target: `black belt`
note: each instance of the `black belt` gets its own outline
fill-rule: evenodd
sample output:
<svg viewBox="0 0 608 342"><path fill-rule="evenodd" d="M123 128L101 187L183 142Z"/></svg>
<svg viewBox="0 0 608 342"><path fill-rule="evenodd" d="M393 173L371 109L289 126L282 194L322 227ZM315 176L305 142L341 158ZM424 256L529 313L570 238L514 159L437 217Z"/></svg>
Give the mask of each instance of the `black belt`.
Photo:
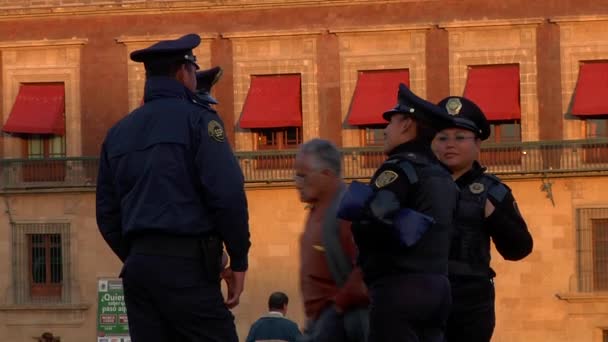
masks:
<svg viewBox="0 0 608 342"><path fill-rule="evenodd" d="M186 236L164 235L144 235L142 234L132 239L130 246L130 254L165 256L170 256L190 258L203 258L203 253L201 249L201 245L206 239L215 238L210 236L201 237L199 236Z"/></svg>

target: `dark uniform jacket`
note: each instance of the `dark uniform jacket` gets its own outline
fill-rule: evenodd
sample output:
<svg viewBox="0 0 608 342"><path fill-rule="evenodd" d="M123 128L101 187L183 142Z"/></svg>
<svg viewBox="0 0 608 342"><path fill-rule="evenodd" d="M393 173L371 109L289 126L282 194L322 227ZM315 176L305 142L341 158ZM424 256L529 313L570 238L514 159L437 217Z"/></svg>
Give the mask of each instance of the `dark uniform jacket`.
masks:
<svg viewBox="0 0 608 342"><path fill-rule="evenodd" d="M506 260L519 260L531 253L533 246L533 241L526 224L520 213L510 189L495 176L484 172L487 170L475 162L471 170L459 177L456 181L461 191L454 229L452 233L449 270L451 276L495 277L495 273L490 267L490 238L494 243L497 250ZM485 207L487 199L496 207L494 211L489 217L485 218Z"/></svg>
<svg viewBox="0 0 608 342"><path fill-rule="evenodd" d="M362 268L365 281L369 283L380 277L393 274L416 273L425 273L447 275L449 243L449 232L453 223L458 194L458 190L448 170L438 162L428 145L415 141L410 141L395 148L370 180L375 197L380 190L388 190L398 198L400 208L409 208L433 218L435 222L413 246L407 247L400 245L391 226L386 224L395 213L387 213L388 219L373 219L353 222L353 233L359 252L358 262Z"/></svg>
<svg viewBox="0 0 608 342"><path fill-rule="evenodd" d="M218 115L209 105L198 100L196 96L176 80L166 77L151 77L146 82L144 105L123 118L109 130L101 150L97 191L97 219L101 234L116 254L124 261L128 253L128 241L140 234L162 234L182 236L201 236L216 232L225 243L231 259L231 267L236 271L247 270L247 255L250 244L249 237L247 204L244 189L244 179L238 163L224 135L223 125Z"/></svg>

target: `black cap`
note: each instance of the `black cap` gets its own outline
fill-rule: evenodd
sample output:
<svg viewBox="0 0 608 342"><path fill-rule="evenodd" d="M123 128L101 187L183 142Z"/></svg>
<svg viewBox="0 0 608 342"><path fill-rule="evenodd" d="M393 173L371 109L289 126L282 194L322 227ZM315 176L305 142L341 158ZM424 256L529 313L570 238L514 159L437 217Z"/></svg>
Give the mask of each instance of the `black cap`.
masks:
<svg viewBox="0 0 608 342"><path fill-rule="evenodd" d="M146 64L152 64L182 62L189 62L195 65L198 70L199 67L196 63L196 58L193 53L192 50L200 44L201 40L200 36L196 34L188 34L177 39L161 41L146 48L134 51L130 55L131 59L136 62L142 62Z"/></svg>
<svg viewBox="0 0 608 342"><path fill-rule="evenodd" d="M217 83L221 77L223 73L223 69L218 66L208 69L196 72L197 82L197 91L204 92L210 92L213 85Z"/></svg>
<svg viewBox="0 0 608 342"><path fill-rule="evenodd" d="M404 114L413 116L415 119L426 122L431 127L440 130L453 125L453 119L446 112L436 105L417 96L405 85L402 82L399 86L397 98L398 102L396 106L392 109L383 113L383 117L386 121L390 121L391 117L396 114Z"/></svg>
<svg viewBox="0 0 608 342"><path fill-rule="evenodd" d="M451 127L461 128L472 131L476 136L482 140L486 140L491 135L491 128L483 112L475 103L468 99L463 97L451 96L439 101L438 106L444 110L454 118L454 123Z"/></svg>

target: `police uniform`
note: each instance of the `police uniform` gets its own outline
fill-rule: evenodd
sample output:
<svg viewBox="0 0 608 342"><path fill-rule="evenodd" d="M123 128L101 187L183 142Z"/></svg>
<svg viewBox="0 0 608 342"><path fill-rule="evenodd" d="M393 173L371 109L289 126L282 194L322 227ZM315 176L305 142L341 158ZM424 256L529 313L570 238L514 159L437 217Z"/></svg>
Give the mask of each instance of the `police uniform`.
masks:
<svg viewBox="0 0 608 342"><path fill-rule="evenodd" d="M494 175L486 173L486 169L476 161L470 170L455 180L461 191L458 208L451 240L449 274L452 290L452 308L448 323L447 336L449 341L489 342L495 326L495 316L494 303L495 295L493 281L495 274L490 265L490 239L494 242L497 250L505 260L520 260L532 252L533 240L520 213L510 189ZM471 131L482 140L488 139L490 132L490 127L483 113L478 106L468 99L460 97L448 97L437 104L454 117L454 127ZM485 206L488 199L496 208L490 216L485 217Z"/></svg>
<svg viewBox="0 0 608 342"><path fill-rule="evenodd" d="M249 235L247 206L241 169L224 135L223 125L214 111L174 77L148 75L145 86L144 105L130 113L109 130L102 146L97 187L97 221L102 236L124 264L121 274L123 280L131 338L134 342L165 341L237 341L234 318L225 305L221 292L219 272L223 242L231 259L231 269L244 272L248 266ZM192 50L201 43L199 35L191 34L172 41L163 41L131 54L131 59L145 64L146 70L164 65L191 64L198 68Z"/></svg>
<svg viewBox="0 0 608 342"><path fill-rule="evenodd" d="M219 103L211 94L211 89L219 80L223 74L223 69L218 66L205 70L196 72L197 80L197 96L202 102L215 105Z"/></svg>
<svg viewBox="0 0 608 342"><path fill-rule="evenodd" d="M371 194L365 205L362 217L353 223L353 235L359 250L358 263L362 269L365 281L368 286L371 300L369 342L430 341L442 341L445 324L449 312L450 288L447 275L449 232L452 222L458 195L458 191L447 169L440 164L430 149L430 142L416 139L397 146L388 154L388 158L375 173L370 182ZM398 106L382 115L388 122L393 114L405 114L437 130L451 124L451 118L434 105L416 96L405 85L399 85ZM406 212L405 240L395 227L400 212ZM415 234L414 239L407 239L407 234ZM423 216L427 221L419 220Z"/></svg>

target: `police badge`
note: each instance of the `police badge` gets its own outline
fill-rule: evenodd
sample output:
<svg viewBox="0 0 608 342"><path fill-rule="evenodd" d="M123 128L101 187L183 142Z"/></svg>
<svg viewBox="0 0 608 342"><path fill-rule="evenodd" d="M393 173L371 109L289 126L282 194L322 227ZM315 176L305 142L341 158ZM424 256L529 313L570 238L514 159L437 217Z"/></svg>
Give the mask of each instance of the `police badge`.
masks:
<svg viewBox="0 0 608 342"><path fill-rule="evenodd" d="M469 187L470 192L474 194L478 194L482 193L485 189L484 185L480 183L472 183Z"/></svg>
<svg viewBox="0 0 608 342"><path fill-rule="evenodd" d="M447 102L445 107L449 115L457 115L459 114L461 109L462 109L462 104L459 98L450 98Z"/></svg>

